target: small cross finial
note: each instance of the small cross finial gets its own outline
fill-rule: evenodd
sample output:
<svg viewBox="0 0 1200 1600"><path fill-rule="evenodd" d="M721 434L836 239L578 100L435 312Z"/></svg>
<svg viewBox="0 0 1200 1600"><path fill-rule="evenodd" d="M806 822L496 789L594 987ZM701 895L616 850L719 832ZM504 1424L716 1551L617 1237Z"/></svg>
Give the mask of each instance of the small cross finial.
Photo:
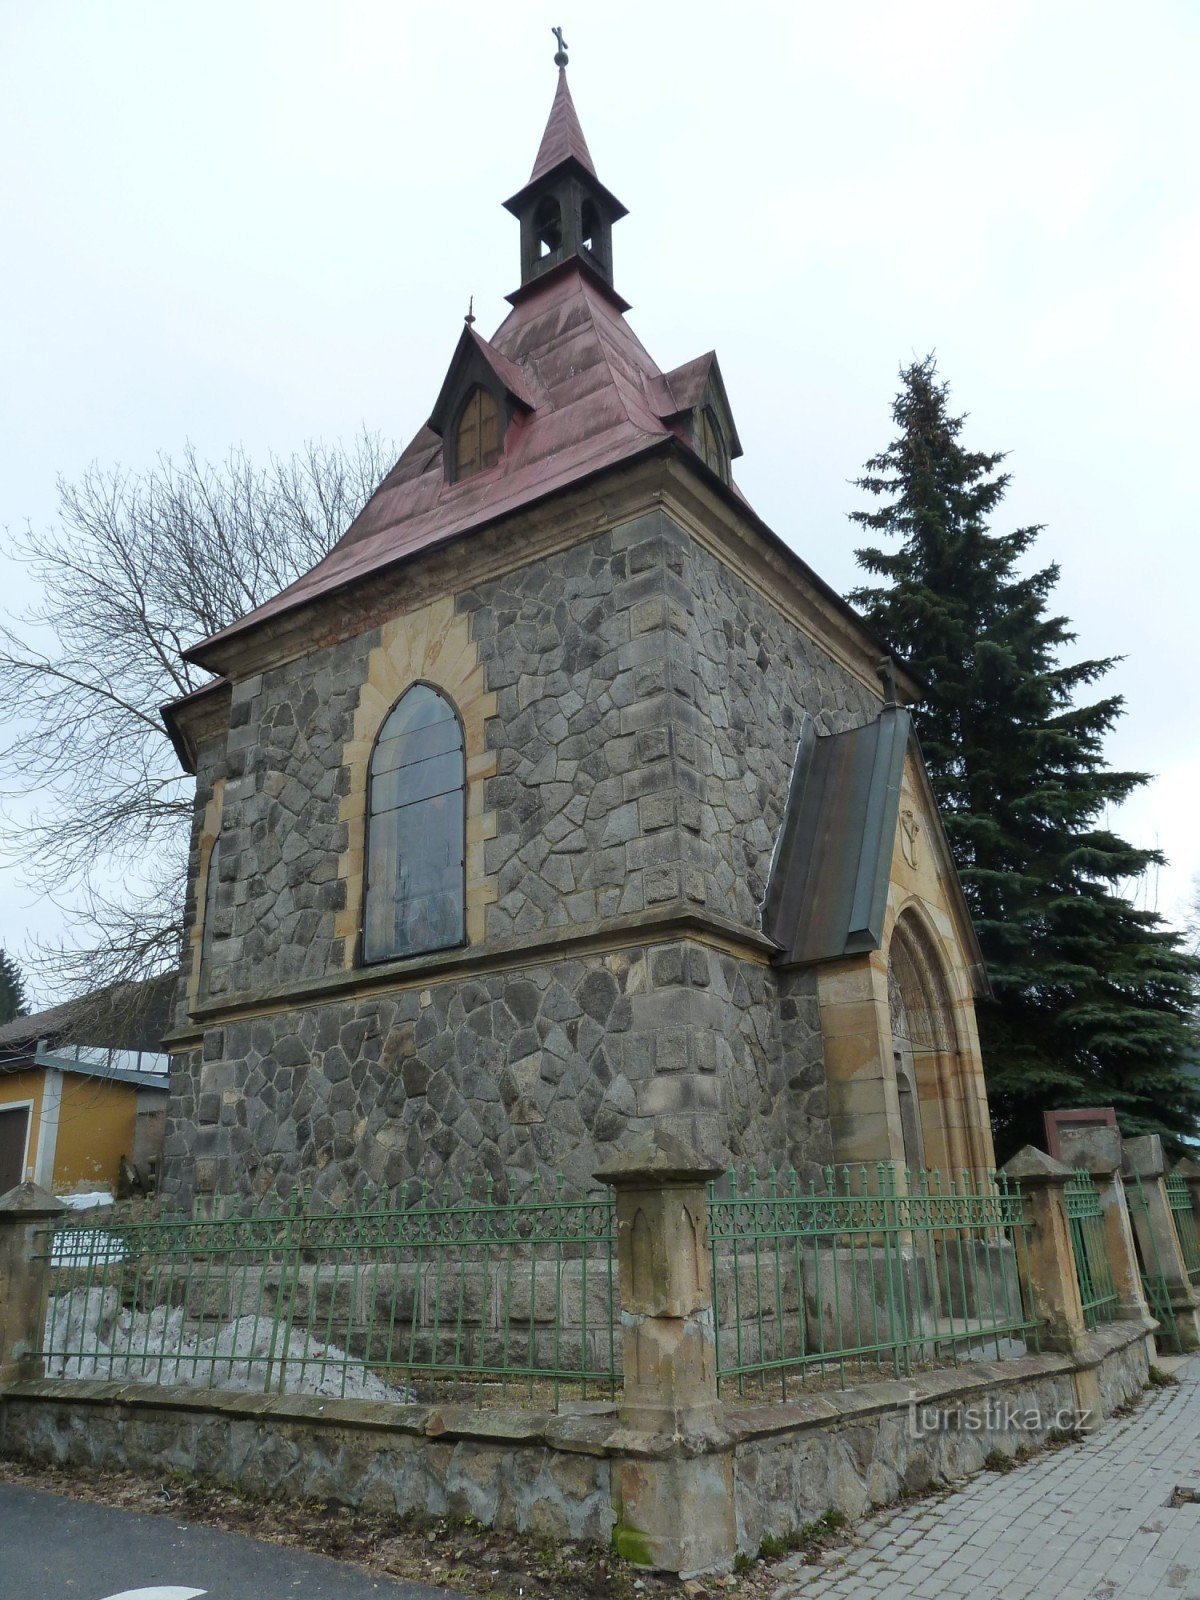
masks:
<svg viewBox="0 0 1200 1600"><path fill-rule="evenodd" d="M567 47L563 38L563 30L559 27L553 27L552 32L557 39L558 49L554 58L555 65L562 69L568 65Z"/></svg>
<svg viewBox="0 0 1200 1600"><path fill-rule="evenodd" d="M468 313L464 316L464 321L468 326L473 325L476 319L473 313L473 295L471 295L469 301L469 306Z"/></svg>

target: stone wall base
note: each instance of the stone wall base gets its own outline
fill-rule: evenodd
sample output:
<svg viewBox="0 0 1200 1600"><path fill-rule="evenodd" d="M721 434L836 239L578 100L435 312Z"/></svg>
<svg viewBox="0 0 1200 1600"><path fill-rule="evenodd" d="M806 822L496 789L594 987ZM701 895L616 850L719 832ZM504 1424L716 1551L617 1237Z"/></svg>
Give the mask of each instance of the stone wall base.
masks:
<svg viewBox="0 0 1200 1600"><path fill-rule="evenodd" d="M1078 1410L1092 1410L1091 1427L1145 1390L1149 1363L1144 1323L1113 1323L1090 1334L1079 1358L1043 1353L1001 1363L977 1362L899 1380L811 1396L786 1405L726 1412L726 1424L735 1439L735 1503L739 1551L754 1555L765 1538L782 1539L832 1509L852 1520L895 1499L978 1473L993 1450L1010 1457L1022 1446L1039 1449L1057 1428L1065 1428Z"/></svg>
<svg viewBox="0 0 1200 1600"><path fill-rule="evenodd" d="M627 1554L655 1565L652 1538L641 1558L630 1528L637 1519L634 1495L621 1516L622 1482L669 1478L687 1462L700 1467L701 1488L731 1480L737 1549L753 1556L766 1536L781 1538L832 1509L852 1518L900 1496L977 1472L993 1449L1012 1455L1021 1443L1038 1447L1067 1414L1098 1396L1102 1416L1138 1395L1146 1384L1148 1360L1144 1326L1121 1322L1092 1333L1079 1359L1048 1353L1000 1363L977 1362L901 1380L813 1395L790 1404L726 1409L724 1428L687 1441L632 1433L612 1413L582 1416L237 1394L91 1381L38 1381L12 1385L0 1397L0 1456L35 1463L185 1474L286 1501L316 1499L383 1512L470 1516L487 1525L574 1540L618 1541ZM693 1548L709 1567L731 1563L708 1550L700 1529Z"/></svg>

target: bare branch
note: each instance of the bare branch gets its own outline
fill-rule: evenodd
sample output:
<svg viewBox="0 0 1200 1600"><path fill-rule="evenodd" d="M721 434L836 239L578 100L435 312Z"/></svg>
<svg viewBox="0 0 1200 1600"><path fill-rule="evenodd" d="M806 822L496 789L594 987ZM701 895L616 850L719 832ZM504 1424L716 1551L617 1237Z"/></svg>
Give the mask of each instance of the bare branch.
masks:
<svg viewBox="0 0 1200 1600"><path fill-rule="evenodd" d="M27 885L60 906L74 940L41 949L34 962L45 988L63 998L154 974L178 962L191 808L191 782L182 775L158 714L160 705L200 687L210 676L182 659L182 651L272 597L323 557L349 525L393 461L392 447L365 431L349 446L308 443L293 455L256 465L238 448L219 466L202 460L189 444L178 461L164 455L144 474L92 465L76 482L59 481L59 520L51 530L6 537L10 553L30 566L41 593L34 607L0 625L0 796L7 804L4 856Z"/></svg>

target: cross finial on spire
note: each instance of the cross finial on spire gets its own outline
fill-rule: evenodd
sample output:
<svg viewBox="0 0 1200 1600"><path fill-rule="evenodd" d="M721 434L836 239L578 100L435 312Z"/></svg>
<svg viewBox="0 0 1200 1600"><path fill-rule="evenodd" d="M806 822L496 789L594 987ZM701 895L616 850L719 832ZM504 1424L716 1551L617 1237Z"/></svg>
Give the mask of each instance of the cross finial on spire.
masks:
<svg viewBox="0 0 1200 1600"><path fill-rule="evenodd" d="M552 32L557 39L558 49L554 58L555 65L561 69L568 65L567 47L563 38L563 30L559 27L553 27Z"/></svg>
<svg viewBox="0 0 1200 1600"><path fill-rule="evenodd" d="M469 306L468 313L464 316L464 321L468 326L473 325L476 320L473 311L473 293L469 300Z"/></svg>

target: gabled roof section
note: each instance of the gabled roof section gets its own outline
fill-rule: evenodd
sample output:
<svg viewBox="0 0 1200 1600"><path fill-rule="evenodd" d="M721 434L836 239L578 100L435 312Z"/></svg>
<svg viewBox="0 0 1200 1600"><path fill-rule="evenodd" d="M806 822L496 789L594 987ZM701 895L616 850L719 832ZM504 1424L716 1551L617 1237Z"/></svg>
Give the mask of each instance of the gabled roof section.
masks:
<svg viewBox="0 0 1200 1600"><path fill-rule="evenodd" d="M715 352L709 352L653 380L650 391L652 402L661 418L669 422L690 415L708 403L713 402L728 430L729 456L734 460L744 453L737 432L727 394Z"/></svg>
<svg viewBox="0 0 1200 1600"><path fill-rule="evenodd" d="M537 403L529 381L521 368L468 326L464 328L428 422L428 429L437 436L442 436L450 422L455 405L471 383L488 375L497 382L512 401L526 411L535 411Z"/></svg>
<svg viewBox="0 0 1200 1600"><path fill-rule="evenodd" d="M572 262L530 286L489 342L466 330L453 360L484 360L510 393L524 398L508 427L501 459L492 467L454 484L445 481L441 440L430 424L418 433L332 552L300 579L242 619L186 652L188 659L214 667L226 658L221 646L264 621L517 510L599 472L673 443L674 434L652 406L647 389L662 374L623 316L612 293Z"/></svg>
<svg viewBox="0 0 1200 1600"><path fill-rule="evenodd" d="M565 69L559 67L557 85L548 120L529 180L531 185L568 159L573 159L593 177L597 176L571 95Z"/></svg>
<svg viewBox="0 0 1200 1600"><path fill-rule="evenodd" d="M783 965L803 965L875 949L881 946L904 763L911 722L907 710L889 705L875 721L838 734L820 736L811 717L804 717L786 809L763 911L764 930L781 948Z"/></svg>

